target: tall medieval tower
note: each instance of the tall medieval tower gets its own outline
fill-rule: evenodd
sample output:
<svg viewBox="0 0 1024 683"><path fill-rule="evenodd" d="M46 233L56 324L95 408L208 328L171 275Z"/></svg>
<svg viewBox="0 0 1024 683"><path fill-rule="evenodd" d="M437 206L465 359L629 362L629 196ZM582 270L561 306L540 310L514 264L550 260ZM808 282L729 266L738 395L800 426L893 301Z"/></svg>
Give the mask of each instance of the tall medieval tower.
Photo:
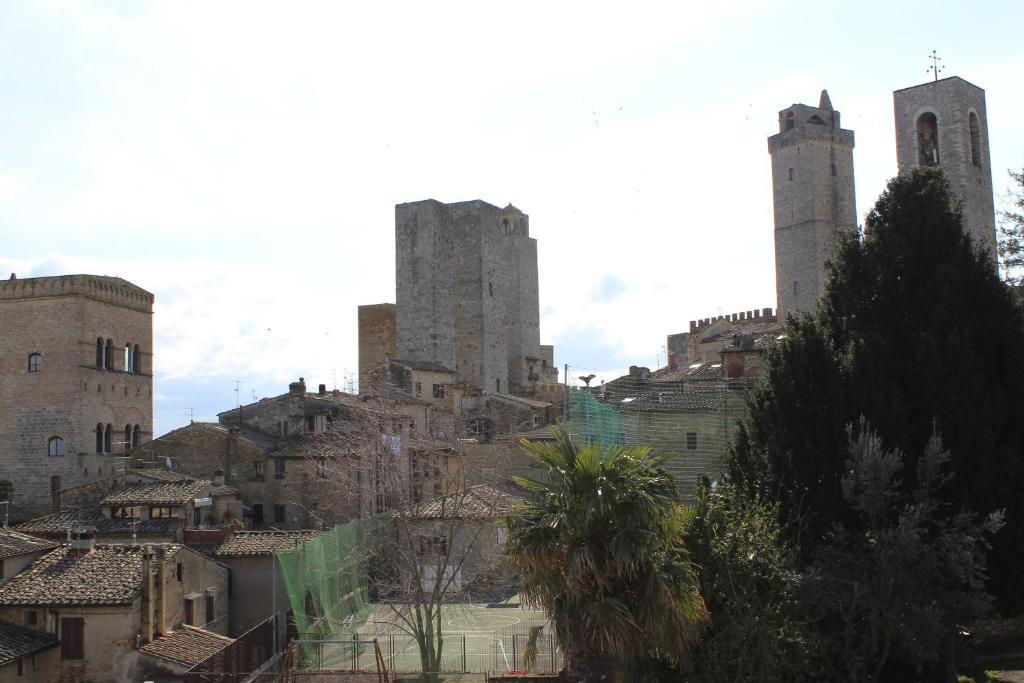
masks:
<svg viewBox="0 0 1024 683"><path fill-rule="evenodd" d="M901 174L917 166L939 166L945 173L952 189L962 200L964 231L995 260L996 239L986 106L984 90L958 77L950 77L895 91L894 100L898 169Z"/></svg>
<svg viewBox="0 0 1024 683"><path fill-rule="evenodd" d="M541 377L542 360L539 339L539 301L536 239L529 237L529 217L509 204L504 210L479 200L446 204L433 199L396 205L396 263L395 352L399 359L437 362L454 371L459 380L489 393L529 392Z"/></svg>
<svg viewBox="0 0 1024 683"><path fill-rule="evenodd" d="M853 157L854 133L840 127L840 114L832 108L827 91L822 91L818 107L796 103L779 113L779 133L767 138L772 165L775 229L774 233L778 314L782 320L788 312L814 311L818 300L824 292L826 261L832 258L839 235L856 229Z"/></svg>

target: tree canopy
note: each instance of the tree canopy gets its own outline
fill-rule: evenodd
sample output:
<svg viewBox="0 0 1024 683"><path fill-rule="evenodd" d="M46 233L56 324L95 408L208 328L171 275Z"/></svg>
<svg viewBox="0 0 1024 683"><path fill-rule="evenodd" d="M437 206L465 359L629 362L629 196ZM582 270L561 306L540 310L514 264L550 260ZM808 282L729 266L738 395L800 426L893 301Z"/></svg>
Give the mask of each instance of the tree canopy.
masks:
<svg viewBox="0 0 1024 683"><path fill-rule="evenodd" d="M885 446L907 454L909 472L933 435L939 434L950 451L955 478L937 493L947 515L965 507L986 514L1005 508L1007 527L996 536L990 557L991 587L1002 610L1019 611L1024 605L1024 587L1019 580L1019 558L1024 556L1024 396L1024 338L1021 314L990 260L977 250L963 230L960 212L941 169L921 168L891 180L866 220L863 235L850 235L840 242L817 314L788 320L785 340L769 353L765 381L750 395L750 417L736 441L731 474L744 491L759 491L778 504L787 533L806 553L825 540L831 523L851 519L854 513L840 494L846 425L857 425L862 416L877 430Z"/></svg>

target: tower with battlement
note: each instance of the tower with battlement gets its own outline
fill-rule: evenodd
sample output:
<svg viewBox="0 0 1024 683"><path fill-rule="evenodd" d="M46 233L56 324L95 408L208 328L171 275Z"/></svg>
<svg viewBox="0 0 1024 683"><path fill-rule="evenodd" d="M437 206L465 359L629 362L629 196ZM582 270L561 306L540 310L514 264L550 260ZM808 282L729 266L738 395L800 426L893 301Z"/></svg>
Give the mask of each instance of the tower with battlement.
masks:
<svg viewBox="0 0 1024 683"><path fill-rule="evenodd" d="M950 77L895 91L894 104L898 168L901 173L918 166L938 166L944 171L954 192L962 202L964 229L977 245L989 253L994 261L996 253L996 233L985 94L984 90L958 77Z"/></svg>
<svg viewBox="0 0 1024 683"><path fill-rule="evenodd" d="M853 156L854 133L840 127L840 113L833 109L827 91L822 91L818 107L795 103L779 113L779 132L767 139L772 162L773 194L775 225L774 235L778 316L782 321L789 312L815 311L817 302L824 292L826 262L832 258L839 236L856 229Z"/></svg>
<svg viewBox="0 0 1024 683"><path fill-rule="evenodd" d="M0 490L0 501L9 500L12 521L44 513L51 509L51 491L114 475L123 466L117 455L152 438L153 338L152 329L153 295L121 278L89 275L12 279L0 283Z"/></svg>
<svg viewBox="0 0 1024 683"><path fill-rule="evenodd" d="M536 240L529 235L529 217L511 204L503 209L479 200L446 204L433 199L396 205L396 262L395 353L399 359L436 362L455 371L458 380L488 393L530 392L542 376L543 360L539 337L539 302Z"/></svg>

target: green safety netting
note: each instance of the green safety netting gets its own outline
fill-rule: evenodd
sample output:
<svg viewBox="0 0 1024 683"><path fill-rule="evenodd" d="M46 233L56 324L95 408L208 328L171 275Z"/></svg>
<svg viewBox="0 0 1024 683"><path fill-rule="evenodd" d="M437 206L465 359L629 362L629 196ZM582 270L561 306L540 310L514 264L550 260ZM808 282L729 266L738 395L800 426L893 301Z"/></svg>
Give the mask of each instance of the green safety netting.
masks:
<svg viewBox="0 0 1024 683"><path fill-rule="evenodd" d="M573 436L589 443L601 443L607 445L621 445L624 441L621 426L621 414L613 408L600 402L591 392L574 388L569 391L568 427Z"/></svg>
<svg viewBox="0 0 1024 683"><path fill-rule="evenodd" d="M300 639L335 639L349 636L366 620L372 609L368 596L367 583L368 554L365 543L376 520L356 520L323 532L319 536L292 549L276 552L276 559L284 580Z"/></svg>

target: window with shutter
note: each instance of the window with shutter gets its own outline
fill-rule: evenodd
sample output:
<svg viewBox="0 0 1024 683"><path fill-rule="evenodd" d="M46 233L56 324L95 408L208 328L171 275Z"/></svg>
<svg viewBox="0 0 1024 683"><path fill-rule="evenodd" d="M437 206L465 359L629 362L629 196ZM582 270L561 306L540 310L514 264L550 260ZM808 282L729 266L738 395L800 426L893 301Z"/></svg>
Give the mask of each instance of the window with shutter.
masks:
<svg viewBox="0 0 1024 683"><path fill-rule="evenodd" d="M61 658L64 660L80 660L85 659L84 652L84 618L76 617L65 617L61 619Z"/></svg>

